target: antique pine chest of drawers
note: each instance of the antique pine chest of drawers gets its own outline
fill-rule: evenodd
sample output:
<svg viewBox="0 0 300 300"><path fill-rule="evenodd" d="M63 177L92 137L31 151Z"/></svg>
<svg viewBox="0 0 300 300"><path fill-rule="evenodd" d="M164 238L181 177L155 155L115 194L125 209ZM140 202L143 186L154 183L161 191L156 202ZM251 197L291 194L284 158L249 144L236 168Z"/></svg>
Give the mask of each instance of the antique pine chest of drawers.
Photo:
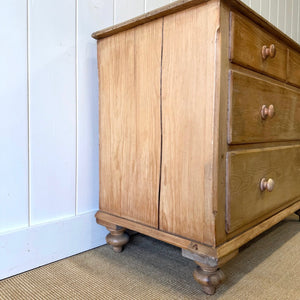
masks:
<svg viewBox="0 0 300 300"><path fill-rule="evenodd" d="M129 240L124 229L130 229L153 237L182 248L183 255L195 261L198 265L193 275L206 293L212 294L225 277L220 267L237 254L240 247L290 214L299 213L300 205L300 46L238 0L181 0L126 22L94 33L93 37L98 40L100 163L100 208L96 216L97 222L107 227L110 232L106 240L118 253Z"/></svg>

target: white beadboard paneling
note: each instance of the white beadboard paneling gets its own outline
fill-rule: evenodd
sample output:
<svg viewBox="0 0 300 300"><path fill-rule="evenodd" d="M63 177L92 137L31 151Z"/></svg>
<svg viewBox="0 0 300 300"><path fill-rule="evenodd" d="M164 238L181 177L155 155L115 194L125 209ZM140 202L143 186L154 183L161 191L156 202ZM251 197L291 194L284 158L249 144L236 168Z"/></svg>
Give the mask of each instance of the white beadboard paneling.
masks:
<svg viewBox="0 0 300 300"><path fill-rule="evenodd" d="M76 159L75 155L76 145L76 108L75 85L75 0L47 0L41 1L29 0L29 38L30 92L30 146L31 218L32 224L39 223L67 216L72 216L75 212L75 169Z"/></svg>
<svg viewBox="0 0 300 300"><path fill-rule="evenodd" d="M77 213L81 213L98 208L99 182L98 121L98 85L97 62L97 41L91 38L91 33L100 29L113 25L113 0L109 1L105 0L78 0L78 17L77 22L78 30L77 57L78 55L77 80L78 101L77 114L77 130L78 134L77 141L77 202Z"/></svg>
<svg viewBox="0 0 300 300"><path fill-rule="evenodd" d="M38 225L22 230L15 231L0 235L0 255L1 261L0 276L0 280L2 279L49 263L99 246L105 244L105 236L107 232L105 228L96 224L94 216L95 211L87 214L60 220L56 222L51 222L44 224Z"/></svg>
<svg viewBox="0 0 300 300"><path fill-rule="evenodd" d="M262 1L258 0L251 0L251 3L250 4L252 9L256 11L256 12L260 14L260 2Z"/></svg>
<svg viewBox="0 0 300 300"><path fill-rule="evenodd" d="M293 4L293 0L286 0L285 15L285 33L290 36L291 36L292 32L292 16Z"/></svg>
<svg viewBox="0 0 300 300"><path fill-rule="evenodd" d="M250 6L250 0L242 0L242 3L243 1L246 5Z"/></svg>
<svg viewBox="0 0 300 300"><path fill-rule="evenodd" d="M155 9L161 7L170 3L170 0L145 0L145 11L147 12Z"/></svg>
<svg viewBox="0 0 300 300"><path fill-rule="evenodd" d="M278 14L277 18L278 22L278 27L281 31L285 32L285 0L279 0L278 10Z"/></svg>
<svg viewBox="0 0 300 300"><path fill-rule="evenodd" d="M114 0L114 23L117 24L124 21L128 20L144 13L145 9L145 5L144 7L145 1L143 0L129 0L131 1L125 0Z"/></svg>
<svg viewBox="0 0 300 300"><path fill-rule="evenodd" d="M27 226L28 222L28 169L27 106L27 33L26 29L27 19L27 11L26 0L0 1L0 38L1 42L0 55L0 150L0 232L14 228Z"/></svg>
<svg viewBox="0 0 300 300"><path fill-rule="evenodd" d="M270 21L273 25L278 26L278 8L279 4L278 2L282 0L271 0L270 3Z"/></svg>
<svg viewBox="0 0 300 300"><path fill-rule="evenodd" d="M270 1L268 0L261 0L260 7L260 12L263 17L268 20L270 20Z"/></svg>
<svg viewBox="0 0 300 300"><path fill-rule="evenodd" d="M293 39L297 41L297 32L298 20L298 16L300 1L298 0L292 0L293 2L292 19L292 31L291 36Z"/></svg>

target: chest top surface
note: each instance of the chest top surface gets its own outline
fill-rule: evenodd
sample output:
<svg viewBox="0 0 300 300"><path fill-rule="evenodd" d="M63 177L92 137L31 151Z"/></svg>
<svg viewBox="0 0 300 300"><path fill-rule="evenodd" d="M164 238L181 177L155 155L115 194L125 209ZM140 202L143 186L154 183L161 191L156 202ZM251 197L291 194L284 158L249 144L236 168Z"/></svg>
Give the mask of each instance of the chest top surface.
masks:
<svg viewBox="0 0 300 300"><path fill-rule="evenodd" d="M239 0L179 0L174 2L131 19L115 25L99 30L93 33L92 37L97 40L110 36L115 34L135 27L142 24L150 22L154 20L201 4L212 2L217 2L221 5L226 5L230 7L230 9L236 10L245 15L251 19L256 23L264 28L269 31L283 41L292 48L300 52L300 45L294 40L285 34L276 27L261 16L241 1Z"/></svg>

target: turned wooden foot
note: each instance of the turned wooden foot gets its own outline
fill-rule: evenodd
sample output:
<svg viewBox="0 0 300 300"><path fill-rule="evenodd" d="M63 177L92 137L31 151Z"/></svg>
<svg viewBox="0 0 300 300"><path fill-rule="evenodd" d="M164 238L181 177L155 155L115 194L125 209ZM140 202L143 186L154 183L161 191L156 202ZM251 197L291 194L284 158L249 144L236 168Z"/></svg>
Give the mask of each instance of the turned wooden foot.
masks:
<svg viewBox="0 0 300 300"><path fill-rule="evenodd" d="M122 252L123 248L124 245L128 243L129 239L129 235L125 232L125 228L118 226L114 225L110 225L105 227L111 232L106 236L106 242L110 245L111 245L114 251L115 252L120 253L118 252Z"/></svg>
<svg viewBox="0 0 300 300"><path fill-rule="evenodd" d="M193 275L194 275L194 279L201 285L201 289L207 294L212 295L216 292L216 287L222 283L225 279L225 275L224 274L219 268L215 267L210 267L199 262L195 261L198 266L194 272Z"/></svg>
<svg viewBox="0 0 300 300"><path fill-rule="evenodd" d="M198 266L194 272L194 277L197 282L201 284L201 288L205 293L209 295L213 295L216 291L216 287L220 284L225 280L225 276L224 274L219 268L215 267L210 267L201 263L196 261L197 262L195 262Z"/></svg>
<svg viewBox="0 0 300 300"><path fill-rule="evenodd" d="M222 283L226 278L223 272L219 267L223 265L238 254L239 249L235 249L235 250L220 258L204 255L200 253L196 253L192 251L186 249L182 249L182 255L187 258L193 260L198 266L193 274L196 281L200 284L201 288L206 294L212 295L216 292L216 287Z"/></svg>
<svg viewBox="0 0 300 300"><path fill-rule="evenodd" d="M299 222L300 220L300 210L296 211L295 214L297 214L299 217Z"/></svg>

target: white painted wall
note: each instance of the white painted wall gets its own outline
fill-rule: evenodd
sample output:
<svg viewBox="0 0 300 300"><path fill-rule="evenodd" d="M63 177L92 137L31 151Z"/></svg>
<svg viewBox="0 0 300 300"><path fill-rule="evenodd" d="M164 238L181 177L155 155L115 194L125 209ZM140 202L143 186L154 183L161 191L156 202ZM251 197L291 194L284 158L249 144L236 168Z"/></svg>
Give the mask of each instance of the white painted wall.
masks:
<svg viewBox="0 0 300 300"><path fill-rule="evenodd" d="M0 36L2 43L0 49L0 129L1 136L0 169L0 279L7 277L44 264L87 250L105 243L106 230L95 223L94 215L98 206L98 112L96 42L90 36L93 31L113 24L114 12L113 1L105 0L12 0L0 2Z"/></svg>
<svg viewBox="0 0 300 300"><path fill-rule="evenodd" d="M92 32L136 16L171 2L170 0L10 0L0 2L0 39L2 43L0 49L0 186L0 279L77 253L103 244L106 231L95 223L94 215L98 206L98 113L96 43L90 36ZM300 0L243 0L250 6L300 43Z"/></svg>

